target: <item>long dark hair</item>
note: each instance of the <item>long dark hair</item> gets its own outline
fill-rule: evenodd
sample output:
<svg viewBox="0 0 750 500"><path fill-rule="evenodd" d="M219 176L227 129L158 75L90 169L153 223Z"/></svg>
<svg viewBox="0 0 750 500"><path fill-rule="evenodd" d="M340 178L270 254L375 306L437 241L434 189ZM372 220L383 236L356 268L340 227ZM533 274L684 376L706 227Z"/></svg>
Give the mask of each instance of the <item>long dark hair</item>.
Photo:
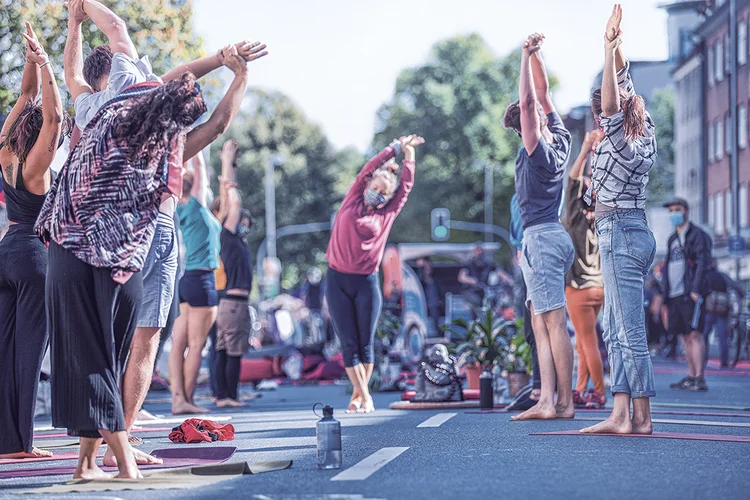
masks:
<svg viewBox="0 0 750 500"><path fill-rule="evenodd" d="M18 158L21 163L25 162L28 155L37 140L44 121L42 106L41 102L29 101L10 126L6 137L2 145ZM72 128L72 122L69 116L64 116L62 123L61 132L58 144L58 148L63 142L65 137L70 135Z"/></svg>
<svg viewBox="0 0 750 500"><path fill-rule="evenodd" d="M141 96L128 100L121 112L115 131L115 136L129 145L128 149L131 160L144 156L152 160L160 159L173 139L196 121L207 109L206 105L192 73L186 73L181 78L169 82Z"/></svg>
<svg viewBox="0 0 750 500"><path fill-rule="evenodd" d="M624 114L624 126L625 136L628 141L633 141L643 135L643 130L646 124L646 112L644 99L639 95L627 91L622 87L618 87L621 108ZM592 92L591 103L592 111L597 119L602 113L602 106L601 87Z"/></svg>

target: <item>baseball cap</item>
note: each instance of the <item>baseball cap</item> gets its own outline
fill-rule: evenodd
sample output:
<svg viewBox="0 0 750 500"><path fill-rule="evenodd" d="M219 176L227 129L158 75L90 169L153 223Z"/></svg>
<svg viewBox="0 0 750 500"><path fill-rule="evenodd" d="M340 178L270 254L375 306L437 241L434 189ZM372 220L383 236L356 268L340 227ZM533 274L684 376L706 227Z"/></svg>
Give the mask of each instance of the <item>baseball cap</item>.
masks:
<svg viewBox="0 0 750 500"><path fill-rule="evenodd" d="M685 199L677 197L662 205L663 207L668 208L674 206L679 206L683 208L684 210L689 211L689 205L688 203Z"/></svg>

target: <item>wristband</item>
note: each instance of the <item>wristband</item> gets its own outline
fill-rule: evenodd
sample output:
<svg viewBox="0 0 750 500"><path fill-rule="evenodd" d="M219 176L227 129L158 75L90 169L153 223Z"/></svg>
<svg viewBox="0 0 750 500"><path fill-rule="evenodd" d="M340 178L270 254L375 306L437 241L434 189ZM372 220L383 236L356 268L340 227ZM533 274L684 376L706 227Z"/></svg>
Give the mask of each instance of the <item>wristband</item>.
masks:
<svg viewBox="0 0 750 500"><path fill-rule="evenodd" d="M50 63L49 59L48 61L44 63L39 66L39 69L43 68L45 66L50 64Z"/></svg>
<svg viewBox="0 0 750 500"><path fill-rule="evenodd" d="M398 141L393 141L390 145L395 151L396 155L398 156L402 151L401 143Z"/></svg>

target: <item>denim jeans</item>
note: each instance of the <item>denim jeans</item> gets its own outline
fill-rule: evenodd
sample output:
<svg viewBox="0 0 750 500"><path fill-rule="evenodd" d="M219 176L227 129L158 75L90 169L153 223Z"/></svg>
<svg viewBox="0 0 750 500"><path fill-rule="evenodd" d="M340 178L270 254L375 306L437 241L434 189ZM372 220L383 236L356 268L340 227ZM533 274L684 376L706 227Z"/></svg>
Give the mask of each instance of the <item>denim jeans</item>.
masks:
<svg viewBox="0 0 750 500"><path fill-rule="evenodd" d="M710 347L709 342L709 336L712 330L715 328L719 339L720 353L720 361L722 366L727 365L729 356L728 349L728 316L724 316L716 315L712 313L708 313L706 316L704 334L705 343L706 347L705 352L705 362L707 363L709 356Z"/></svg>
<svg viewBox="0 0 750 500"><path fill-rule="evenodd" d="M656 396L653 368L648 348L644 309L644 280L655 257L656 243L647 223L644 210L616 210L596 219L596 230L599 241L605 296L603 319L604 335L609 361L612 393L626 393L635 398Z"/></svg>
<svg viewBox="0 0 750 500"><path fill-rule="evenodd" d="M565 307L566 303L565 288L565 277L567 272L573 264L575 252L570 236L560 223L544 223L529 228L524 231L523 250L523 256L521 260L521 267L527 290L527 306L532 305L534 314L538 315Z"/></svg>

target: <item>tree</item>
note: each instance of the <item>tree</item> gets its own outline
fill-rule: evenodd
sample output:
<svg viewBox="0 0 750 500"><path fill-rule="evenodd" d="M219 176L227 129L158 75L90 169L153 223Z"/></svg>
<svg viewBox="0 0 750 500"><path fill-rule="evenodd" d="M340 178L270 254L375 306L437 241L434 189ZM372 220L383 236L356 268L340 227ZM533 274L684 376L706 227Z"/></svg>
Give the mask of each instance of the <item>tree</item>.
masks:
<svg viewBox="0 0 750 500"><path fill-rule="evenodd" d="M448 207L454 219L478 222L484 221L484 171L481 165L488 162L494 169L494 222L507 227L509 220L509 202L514 190L514 173L516 154L521 141L513 132L505 130L502 123L506 107L517 98L520 61L520 50L502 58L496 58L482 38L476 34L447 39L434 45L429 60L421 67L404 70L398 77L393 98L378 110L379 126L373 142L374 150L385 146L395 137L414 132L426 138L426 144L417 150L418 162L415 186L406 207L394 226L392 240L414 242L430 240L429 212L436 207ZM482 237L476 234L455 232L454 239L460 241L474 241Z"/></svg>
<svg viewBox="0 0 750 500"><path fill-rule="evenodd" d="M674 135L675 101L674 88L666 87L655 92L652 101L649 106L649 111L654 122L656 135L657 149L658 154L656 163L649 172L648 197L649 203L657 205L667 201L674 195Z"/></svg>
<svg viewBox="0 0 750 500"><path fill-rule="evenodd" d="M215 142L211 162L216 172L220 171L219 151L225 139L232 138L238 141L240 149L237 164L237 180L244 207L250 209L257 221L249 237L249 243L254 256L265 235L265 167L272 154L281 153L285 158L284 165L275 170L277 226L330 221L335 205L339 203L347 186L340 183L344 172L352 172L363 164L363 156L350 149L336 154L319 125L309 122L302 112L289 98L278 92L269 93L259 90L249 90L240 113L224 139ZM277 241L277 255L284 265L283 288L289 288L296 285L302 273L311 265L324 265L329 232L321 232L287 237ZM214 178L214 192L218 192L218 181Z"/></svg>
<svg viewBox="0 0 750 500"><path fill-rule="evenodd" d="M145 2L138 0L120 0L105 3L128 24L129 32L140 54L148 55L157 74L162 74L176 65L203 56L202 39L194 33L192 26L192 2L182 0L157 0ZM67 35L67 12L61 0L0 0L0 48L3 52L0 62L0 116L6 115L17 96L24 64L24 46L20 36L24 20L31 23L49 55L62 84L63 51ZM105 43L107 38L88 20L84 26L84 55L92 47Z"/></svg>

